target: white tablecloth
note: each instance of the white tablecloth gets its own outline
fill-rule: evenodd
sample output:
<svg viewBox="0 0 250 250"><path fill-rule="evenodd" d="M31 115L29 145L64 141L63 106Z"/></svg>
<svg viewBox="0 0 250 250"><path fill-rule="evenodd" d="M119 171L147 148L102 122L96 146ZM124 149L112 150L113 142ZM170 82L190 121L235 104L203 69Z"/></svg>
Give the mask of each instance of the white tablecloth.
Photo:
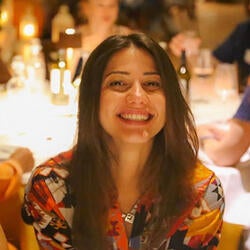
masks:
<svg viewBox="0 0 250 250"><path fill-rule="evenodd" d="M1 147L0 154L0 159L5 157L13 151L16 147L21 146L28 147L33 152L35 160L35 165L37 165L54 155L62 151L67 150L72 147L75 141L76 121L76 113L75 106L70 104L61 106L51 104L50 97L47 93L29 93L29 92L24 95L8 95L5 93L0 93L0 143ZM24 175L24 182L26 182L28 175Z"/></svg>
<svg viewBox="0 0 250 250"><path fill-rule="evenodd" d="M243 225L250 228L250 194L249 190L247 190L243 184L243 178L242 174L250 173L249 171L242 172L236 167L231 167L217 166L213 164L209 158L205 155L203 151L199 151L199 156L205 165L213 171L219 178L222 184L224 190L225 200L225 207L224 220L228 222ZM244 167L248 167L250 171L250 161L247 161Z"/></svg>

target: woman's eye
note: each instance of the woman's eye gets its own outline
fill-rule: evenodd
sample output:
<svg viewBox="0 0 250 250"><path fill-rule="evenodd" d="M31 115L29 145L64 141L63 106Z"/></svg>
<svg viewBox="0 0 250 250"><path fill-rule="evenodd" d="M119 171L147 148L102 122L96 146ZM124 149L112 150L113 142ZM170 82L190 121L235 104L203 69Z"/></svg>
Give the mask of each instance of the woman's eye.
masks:
<svg viewBox="0 0 250 250"><path fill-rule="evenodd" d="M113 81L108 84L109 88L110 88L117 91L125 91L129 86L128 84L123 81Z"/></svg>
<svg viewBox="0 0 250 250"><path fill-rule="evenodd" d="M158 81L148 81L143 84L144 88L146 88L148 90L152 91L157 90L161 88L161 83Z"/></svg>
<svg viewBox="0 0 250 250"><path fill-rule="evenodd" d="M112 81L114 82L110 82L109 85L110 86L121 86L125 84L121 81Z"/></svg>

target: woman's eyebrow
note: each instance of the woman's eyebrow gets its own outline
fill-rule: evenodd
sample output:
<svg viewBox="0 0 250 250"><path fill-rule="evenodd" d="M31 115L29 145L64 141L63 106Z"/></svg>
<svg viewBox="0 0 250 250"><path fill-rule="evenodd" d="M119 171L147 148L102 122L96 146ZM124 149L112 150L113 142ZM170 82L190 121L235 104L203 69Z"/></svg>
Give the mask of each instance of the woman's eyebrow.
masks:
<svg viewBox="0 0 250 250"><path fill-rule="evenodd" d="M118 74L129 75L129 72L123 71L112 71L108 73L104 76L107 77L110 75L114 74Z"/></svg>
<svg viewBox="0 0 250 250"><path fill-rule="evenodd" d="M104 76L107 77L110 75L115 74L119 74L128 75L131 73L124 71L112 71L108 73ZM157 71L153 71L151 72L144 72L143 75L160 75Z"/></svg>
<svg viewBox="0 0 250 250"><path fill-rule="evenodd" d="M160 75L160 73L156 71L151 71L153 72L148 72L142 73L145 75Z"/></svg>

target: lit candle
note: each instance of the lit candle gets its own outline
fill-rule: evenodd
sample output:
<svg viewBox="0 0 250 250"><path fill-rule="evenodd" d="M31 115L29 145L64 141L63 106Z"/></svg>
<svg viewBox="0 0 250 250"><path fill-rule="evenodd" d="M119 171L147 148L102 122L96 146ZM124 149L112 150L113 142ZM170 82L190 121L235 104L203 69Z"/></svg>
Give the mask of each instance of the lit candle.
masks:
<svg viewBox="0 0 250 250"><path fill-rule="evenodd" d="M67 65L69 69L72 69L74 57L74 49L72 48L66 48L66 59Z"/></svg>
<svg viewBox="0 0 250 250"><path fill-rule="evenodd" d="M63 86L64 94L65 94L69 95L71 90L71 74L70 70L66 69L68 70L64 70L63 75Z"/></svg>
<svg viewBox="0 0 250 250"><path fill-rule="evenodd" d="M60 86L61 80L60 73L60 69L56 68L54 69L52 69L50 75L50 85L51 93L54 94L58 94L60 91Z"/></svg>
<svg viewBox="0 0 250 250"><path fill-rule="evenodd" d="M66 70L58 68L55 68L51 70L50 75L50 88L52 96L52 103L60 105L63 105L68 104L69 100L69 97L71 89L70 90L71 84L71 75L70 71L66 69Z"/></svg>

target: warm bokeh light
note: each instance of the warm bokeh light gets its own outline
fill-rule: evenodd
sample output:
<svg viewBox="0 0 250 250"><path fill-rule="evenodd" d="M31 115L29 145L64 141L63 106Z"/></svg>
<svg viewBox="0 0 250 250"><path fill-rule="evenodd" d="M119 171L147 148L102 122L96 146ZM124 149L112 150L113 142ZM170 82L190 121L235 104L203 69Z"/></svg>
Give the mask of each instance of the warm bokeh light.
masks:
<svg viewBox="0 0 250 250"><path fill-rule="evenodd" d="M8 23L9 17L7 10L3 9L2 10L0 14L0 25L3 26Z"/></svg>
<svg viewBox="0 0 250 250"><path fill-rule="evenodd" d="M33 23L28 23L20 25L20 38L21 38L25 39L32 38L36 37L37 33L37 28L35 24Z"/></svg>
<svg viewBox="0 0 250 250"><path fill-rule="evenodd" d="M21 19L19 27L19 33L20 39L26 40L29 39L34 38L38 36L38 24L36 19L34 15L33 14L32 9L28 8L26 12L22 18Z"/></svg>
<svg viewBox="0 0 250 250"><path fill-rule="evenodd" d="M29 37L33 37L35 34L35 28L34 24L26 24L23 28L23 35Z"/></svg>

